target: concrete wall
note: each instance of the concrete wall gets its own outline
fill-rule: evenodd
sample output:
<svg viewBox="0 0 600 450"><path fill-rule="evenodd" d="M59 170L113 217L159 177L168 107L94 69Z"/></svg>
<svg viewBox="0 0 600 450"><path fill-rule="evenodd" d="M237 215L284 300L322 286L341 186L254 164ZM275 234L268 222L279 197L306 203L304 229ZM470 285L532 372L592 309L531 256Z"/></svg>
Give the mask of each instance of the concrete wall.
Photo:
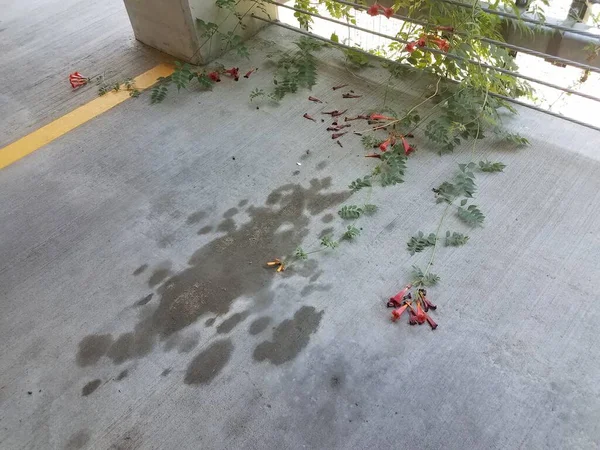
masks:
<svg viewBox="0 0 600 450"><path fill-rule="evenodd" d="M197 64L204 64L219 56L227 48L218 35L213 36L212 41L208 42L206 38L201 37L202 30L198 25L198 19L219 24L219 32L225 34L230 31L246 39L254 35L266 23L250 18L252 13L263 16L277 17L277 10L275 6L270 4L265 4L263 8L259 9L255 1L243 0L238 3L236 11L240 16L244 16L242 25L238 24L237 18L227 10L217 7L214 0L124 0L136 38L143 43L169 54L181 60Z"/></svg>

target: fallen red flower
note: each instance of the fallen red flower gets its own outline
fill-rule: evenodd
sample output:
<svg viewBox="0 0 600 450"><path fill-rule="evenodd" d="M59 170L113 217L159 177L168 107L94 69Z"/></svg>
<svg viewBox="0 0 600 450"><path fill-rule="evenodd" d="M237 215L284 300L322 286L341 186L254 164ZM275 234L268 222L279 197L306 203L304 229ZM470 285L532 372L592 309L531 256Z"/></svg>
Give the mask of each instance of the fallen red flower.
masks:
<svg viewBox="0 0 600 450"><path fill-rule="evenodd" d="M416 315L416 319L419 324L423 324L427 318L427 316L422 307L421 306L420 302L417 302L417 308Z"/></svg>
<svg viewBox="0 0 600 450"><path fill-rule="evenodd" d="M258 70L258 68L254 68L247 72L244 76L244 78L249 78L251 74L257 70Z"/></svg>
<svg viewBox="0 0 600 450"><path fill-rule="evenodd" d="M402 302L407 295L411 296L409 292L412 287L412 285L411 284L407 284L402 290L388 300L387 307L397 307L401 306Z"/></svg>
<svg viewBox="0 0 600 450"><path fill-rule="evenodd" d="M395 118L382 115L383 114L373 113L370 116L370 120L376 121L381 120L396 120Z"/></svg>
<svg viewBox="0 0 600 450"><path fill-rule="evenodd" d="M379 5L376 2L367 9L367 14L368 14L374 17L375 16L379 15Z"/></svg>
<svg viewBox="0 0 600 450"><path fill-rule="evenodd" d="M343 148L343 146L339 140L336 141L338 145L342 148Z"/></svg>
<svg viewBox="0 0 600 450"><path fill-rule="evenodd" d="M314 122L316 122L316 120L307 113L306 113L302 116L305 118Z"/></svg>
<svg viewBox="0 0 600 450"><path fill-rule="evenodd" d="M407 142L407 141L403 135L401 138L406 156L407 156L415 150L415 148Z"/></svg>
<svg viewBox="0 0 600 450"><path fill-rule="evenodd" d="M280 259L276 258L274 260L267 262L267 266L270 267L277 267L277 270L275 271L280 272L285 271L285 266L283 262Z"/></svg>
<svg viewBox="0 0 600 450"><path fill-rule="evenodd" d="M408 304L404 304L404 305L400 307L393 310L392 313L392 321L395 321L399 319L406 310L408 306Z"/></svg>
<svg viewBox="0 0 600 450"><path fill-rule="evenodd" d="M320 99L310 96L309 95L308 100L316 103L323 103Z"/></svg>
<svg viewBox="0 0 600 450"><path fill-rule="evenodd" d="M424 313L423 313L425 316L425 318L428 323L432 329L433 330L435 330L436 329L438 325L437 324L428 314Z"/></svg>
<svg viewBox="0 0 600 450"><path fill-rule="evenodd" d="M409 315L409 324L411 325L415 325L418 323L416 313L412 307L413 306L408 305Z"/></svg>
<svg viewBox="0 0 600 450"><path fill-rule="evenodd" d="M87 84L89 80L90 79L83 77L79 72L75 72L69 75L69 80L71 85L73 89L76 89Z"/></svg>
<svg viewBox="0 0 600 450"><path fill-rule="evenodd" d="M347 112L347 108L346 110L342 111L335 110L326 112L322 112L322 114L330 115L333 117L337 117L342 115L346 113Z"/></svg>
<svg viewBox="0 0 600 450"><path fill-rule="evenodd" d="M332 126L327 128L327 131L341 131L339 130L352 126L349 124L345 124L343 125L338 125ZM334 123L336 123L335 121Z"/></svg>
<svg viewBox="0 0 600 450"><path fill-rule="evenodd" d="M426 290L424 289L419 289L418 291L418 295L421 301L423 302L426 313L429 309L433 310L437 310L437 306L432 303L431 302L426 296Z"/></svg>
<svg viewBox="0 0 600 450"><path fill-rule="evenodd" d="M392 7L387 7L389 8L383 8L383 12L386 18L391 18L394 14L395 11L394 10Z"/></svg>
<svg viewBox="0 0 600 450"><path fill-rule="evenodd" d="M350 98L359 98L363 96L361 95L356 95L348 93L344 93L342 97L346 99Z"/></svg>
<svg viewBox="0 0 600 450"><path fill-rule="evenodd" d="M387 151L388 147L391 145L395 145L396 139L393 137L389 137L386 141L382 142L379 146L379 149L383 152Z"/></svg>
<svg viewBox="0 0 600 450"><path fill-rule="evenodd" d="M233 67L233 68L225 70L224 73L230 76L236 81L240 80L239 79L239 68Z"/></svg>
<svg viewBox="0 0 600 450"><path fill-rule="evenodd" d="M332 87L332 90L337 90L342 88L348 86L348 84L342 84L344 85L340 85Z"/></svg>
<svg viewBox="0 0 600 450"><path fill-rule="evenodd" d="M341 132L343 133L338 133L332 134L332 139L337 139L342 136L348 133L346 132Z"/></svg>
<svg viewBox="0 0 600 450"><path fill-rule="evenodd" d="M351 121L361 119L368 120L369 118L368 116L364 115L359 115L357 116L352 118L350 117L345 117L344 121Z"/></svg>
<svg viewBox="0 0 600 450"><path fill-rule="evenodd" d="M376 158L381 159L381 154L368 154L366 155L365 156L365 157L372 158ZM389 307L389 302L388 305Z"/></svg>
<svg viewBox="0 0 600 450"><path fill-rule="evenodd" d="M219 82L221 81L219 72L215 71L208 73L207 75L211 80L215 82Z"/></svg>

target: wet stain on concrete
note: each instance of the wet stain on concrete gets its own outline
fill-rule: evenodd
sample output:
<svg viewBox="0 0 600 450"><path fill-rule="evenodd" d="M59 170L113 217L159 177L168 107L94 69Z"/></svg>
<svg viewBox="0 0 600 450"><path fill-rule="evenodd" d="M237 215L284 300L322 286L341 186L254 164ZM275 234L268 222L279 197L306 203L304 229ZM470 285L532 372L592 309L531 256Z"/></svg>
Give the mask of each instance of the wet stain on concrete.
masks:
<svg viewBox="0 0 600 450"><path fill-rule="evenodd" d="M299 175L300 174L300 170L297 170L293 172L292 175L295 176Z"/></svg>
<svg viewBox="0 0 600 450"><path fill-rule="evenodd" d="M186 222L187 225L193 225L198 223L202 220L207 216L207 212L202 210L191 214L187 217Z"/></svg>
<svg viewBox="0 0 600 450"><path fill-rule="evenodd" d="M235 216L239 211L237 208L234 207L229 209L223 214L223 218L231 218Z"/></svg>
<svg viewBox="0 0 600 450"><path fill-rule="evenodd" d="M213 227L209 225L208 225L206 226L205 226L199 230L198 230L197 234L199 235L203 235L208 234L213 230Z"/></svg>
<svg viewBox="0 0 600 450"><path fill-rule="evenodd" d="M148 281L148 286L153 287L157 285L170 275L170 265L163 264L153 272L151 276Z"/></svg>
<svg viewBox="0 0 600 450"><path fill-rule="evenodd" d="M94 365L99 361L101 357L105 355L113 343L112 335L108 334L104 334L100 335L91 335L84 338L79 344L78 352L76 358L76 362L80 367L84 367Z"/></svg>
<svg viewBox="0 0 600 450"><path fill-rule="evenodd" d="M327 161L322 161L317 164L316 169L317 170L319 171L325 169L327 167L328 163Z"/></svg>
<svg viewBox="0 0 600 450"><path fill-rule="evenodd" d="M153 295L155 294L151 293L144 297L134 304L134 306L141 306L145 305L150 302L150 301L153 297Z"/></svg>
<svg viewBox="0 0 600 450"><path fill-rule="evenodd" d="M163 377L167 376L171 373L172 369L170 368L168 368L166 369L161 372L161 376L163 376Z"/></svg>
<svg viewBox="0 0 600 450"><path fill-rule="evenodd" d="M330 236L333 234L334 230L334 228L333 227L329 227L324 229L319 233L319 239L320 239L326 236Z"/></svg>
<svg viewBox="0 0 600 450"><path fill-rule="evenodd" d="M205 327L211 327L214 323L216 319L217 318L213 318L215 317L207 319L205 323Z"/></svg>
<svg viewBox="0 0 600 450"><path fill-rule="evenodd" d="M230 339L227 339L215 342L205 350L197 355L188 366L184 380L185 384L191 385L206 384L213 380L227 364L231 356L233 349L233 345Z"/></svg>
<svg viewBox="0 0 600 450"><path fill-rule="evenodd" d="M247 311L245 311L240 313L236 313L232 315L221 323L216 329L217 333L222 334L230 332L234 327L247 318L250 313Z"/></svg>
<svg viewBox="0 0 600 450"><path fill-rule="evenodd" d="M309 281L312 283L318 280L320 277L324 272L321 270L313 274L309 279Z"/></svg>
<svg viewBox="0 0 600 450"><path fill-rule="evenodd" d="M325 285L315 284L311 284L306 286L301 290L301 295L302 297L306 297L313 293L313 292L322 291L327 291L331 290L332 286L331 284Z"/></svg>
<svg viewBox="0 0 600 450"><path fill-rule="evenodd" d="M222 232L230 233L236 230L236 226L235 222L232 218L228 218L219 223L217 227L217 231Z"/></svg>
<svg viewBox="0 0 600 450"><path fill-rule="evenodd" d="M90 439L90 432L86 429L82 429L72 435L69 439L65 445L64 450L79 450L83 448L87 445Z"/></svg>
<svg viewBox="0 0 600 450"><path fill-rule="evenodd" d="M324 223L329 223L333 221L334 219L334 215L330 213L328 213L323 216L321 220Z"/></svg>
<svg viewBox="0 0 600 450"><path fill-rule="evenodd" d="M249 330L249 334L253 335L257 335L263 331L267 328L271 321L271 317L265 316L255 319L250 325Z"/></svg>
<svg viewBox="0 0 600 450"><path fill-rule="evenodd" d="M152 283L160 283L156 289L157 304L153 308L141 309L150 313L142 315L132 331L113 337L107 335L86 337L81 341L77 360L80 365L94 365L106 354L115 364L147 355L160 341L166 341L170 336L194 323L203 316L226 316L234 302L240 297L253 298L255 303L250 307L259 310L267 306L274 300L275 293L270 289L277 278L264 266L265 262L279 255L289 254L309 233L310 215L315 216L347 200L352 192L322 192L331 187L331 178L311 180L310 187L306 188L296 184L287 184L276 189L267 197L266 206L249 206L246 210L250 220L235 229L210 241L195 252L190 259L187 268L173 275L160 274L153 277ZM281 277L310 277L317 272L318 264L316 260L308 260L306 264L295 267L294 271L284 272ZM273 360L278 361L293 353L294 345L288 344L289 348L280 355L276 351ZM256 354L259 358L263 354L259 349ZM278 335L285 336L283 328ZM320 318L320 312L312 315Z"/></svg>
<svg viewBox="0 0 600 450"><path fill-rule="evenodd" d="M195 349L196 348L199 342L199 337L197 336L187 336L181 343L178 348L179 353L188 353Z"/></svg>
<svg viewBox="0 0 600 450"><path fill-rule="evenodd" d="M310 340L310 337L318 328L324 311L317 312L314 307L304 306L294 314L293 319L287 319L280 323L274 331L272 341L265 341L259 344L255 349L253 355L254 359L258 361L268 360L275 365L279 365L292 360L307 346Z"/></svg>
<svg viewBox="0 0 600 450"><path fill-rule="evenodd" d="M93 393L101 384L101 380L100 379L96 379L89 382L82 388L82 392L81 395L83 396L87 396Z"/></svg>
<svg viewBox="0 0 600 450"><path fill-rule="evenodd" d="M171 246L175 241L175 235L171 233L172 234L161 235L157 242L157 246L162 249Z"/></svg>
<svg viewBox="0 0 600 450"><path fill-rule="evenodd" d="M134 277L135 276L139 275L142 273L148 268L148 264L144 264L140 266L133 272Z"/></svg>
<svg viewBox="0 0 600 450"><path fill-rule="evenodd" d="M242 208L243 207L247 205L249 201L247 200L249 199L243 199L245 200L241 200L238 204L238 207Z"/></svg>
<svg viewBox="0 0 600 450"><path fill-rule="evenodd" d="M119 373L119 374L115 379L116 381L120 381L127 377L128 375L128 369L126 369Z"/></svg>

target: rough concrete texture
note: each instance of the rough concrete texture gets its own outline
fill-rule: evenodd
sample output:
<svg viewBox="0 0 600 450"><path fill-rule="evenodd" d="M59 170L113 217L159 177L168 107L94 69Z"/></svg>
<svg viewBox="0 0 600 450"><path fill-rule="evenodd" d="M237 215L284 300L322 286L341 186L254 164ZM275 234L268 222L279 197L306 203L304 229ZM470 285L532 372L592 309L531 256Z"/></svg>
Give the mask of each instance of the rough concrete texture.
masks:
<svg viewBox="0 0 600 450"><path fill-rule="evenodd" d="M163 449L368 449L595 449L600 445L599 338L597 328L600 312L600 165L595 132L525 110L509 126L531 139L530 149L504 149L490 141L477 143L476 156L507 163L505 174L478 175L478 201L488 218L464 248L440 248L434 269L443 279L431 294L437 305L438 330L391 322L384 301L407 281L410 264L424 264L427 255L408 256L404 243L416 230L433 231L444 206L435 204L430 190L453 174L455 163L471 159L471 146L440 158L417 136L418 151L410 158L405 184L373 191L379 213L360 222L364 232L357 242L315 257L309 265L277 275L263 268L264 262L301 244L309 248L325 227L344 228L335 211L349 199L347 183L373 168L355 136L343 136L341 149L324 129L325 125L301 118L306 111L320 118L320 111L345 107L356 113L381 106L385 90L375 82L387 80L385 72L374 68L355 75L342 66L339 54L331 48L320 55L319 83L311 93L329 103L319 106L308 102L304 91L286 99L280 106L248 104L247 95L254 88L270 88L271 75L264 63L265 50L290 45L291 34L269 28L252 45L251 59L243 67L259 66L259 73L247 80L224 80L211 92L172 92L163 105L150 106L148 92L115 108L0 172L0 301L0 449ZM387 96L389 106L399 109L420 101L422 79L405 78ZM46 103L2 78L2 90L28 111ZM8 10L16 24L3 31L3 39L13 39L30 20L43 21L42 15L19 15ZM330 87L346 82L363 98L345 101ZM22 134L37 121L14 114L14 131ZM18 69L21 60L2 54L2 73ZM54 76L40 85L65 83L62 64L54 63ZM49 65L44 48L32 48L30 57ZM116 7L111 0L106 7L79 1L81 10ZM135 63L137 55L125 52L122 65ZM66 92L57 92L59 105L69 106ZM465 231L451 218L448 227ZM233 57L222 63L243 65Z"/></svg>

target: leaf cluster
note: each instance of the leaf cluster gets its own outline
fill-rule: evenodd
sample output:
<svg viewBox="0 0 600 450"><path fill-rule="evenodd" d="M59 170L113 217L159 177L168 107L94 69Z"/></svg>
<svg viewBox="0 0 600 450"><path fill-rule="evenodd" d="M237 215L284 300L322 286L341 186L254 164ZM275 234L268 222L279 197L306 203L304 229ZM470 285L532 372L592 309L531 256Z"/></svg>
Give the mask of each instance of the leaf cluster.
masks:
<svg viewBox="0 0 600 450"><path fill-rule="evenodd" d="M458 232L453 232L447 231L446 233L445 242L445 246L461 246L466 244L469 239L469 236L463 234Z"/></svg>
<svg viewBox="0 0 600 450"><path fill-rule="evenodd" d="M412 266L412 277L413 281L412 284L417 287L426 286L432 286L438 283L440 277L437 275L429 272L425 274L422 269L417 266Z"/></svg>
<svg viewBox="0 0 600 450"><path fill-rule="evenodd" d="M464 222L468 225L473 227L482 225L485 218L484 214L481 211L477 206L473 205L469 205L466 209L462 206L458 207L458 217Z"/></svg>
<svg viewBox="0 0 600 450"><path fill-rule="evenodd" d="M415 254L423 251L427 248L435 245L437 240L435 233L431 233L425 236L423 232L419 231L416 235L411 237L407 244L407 249L411 256Z"/></svg>

